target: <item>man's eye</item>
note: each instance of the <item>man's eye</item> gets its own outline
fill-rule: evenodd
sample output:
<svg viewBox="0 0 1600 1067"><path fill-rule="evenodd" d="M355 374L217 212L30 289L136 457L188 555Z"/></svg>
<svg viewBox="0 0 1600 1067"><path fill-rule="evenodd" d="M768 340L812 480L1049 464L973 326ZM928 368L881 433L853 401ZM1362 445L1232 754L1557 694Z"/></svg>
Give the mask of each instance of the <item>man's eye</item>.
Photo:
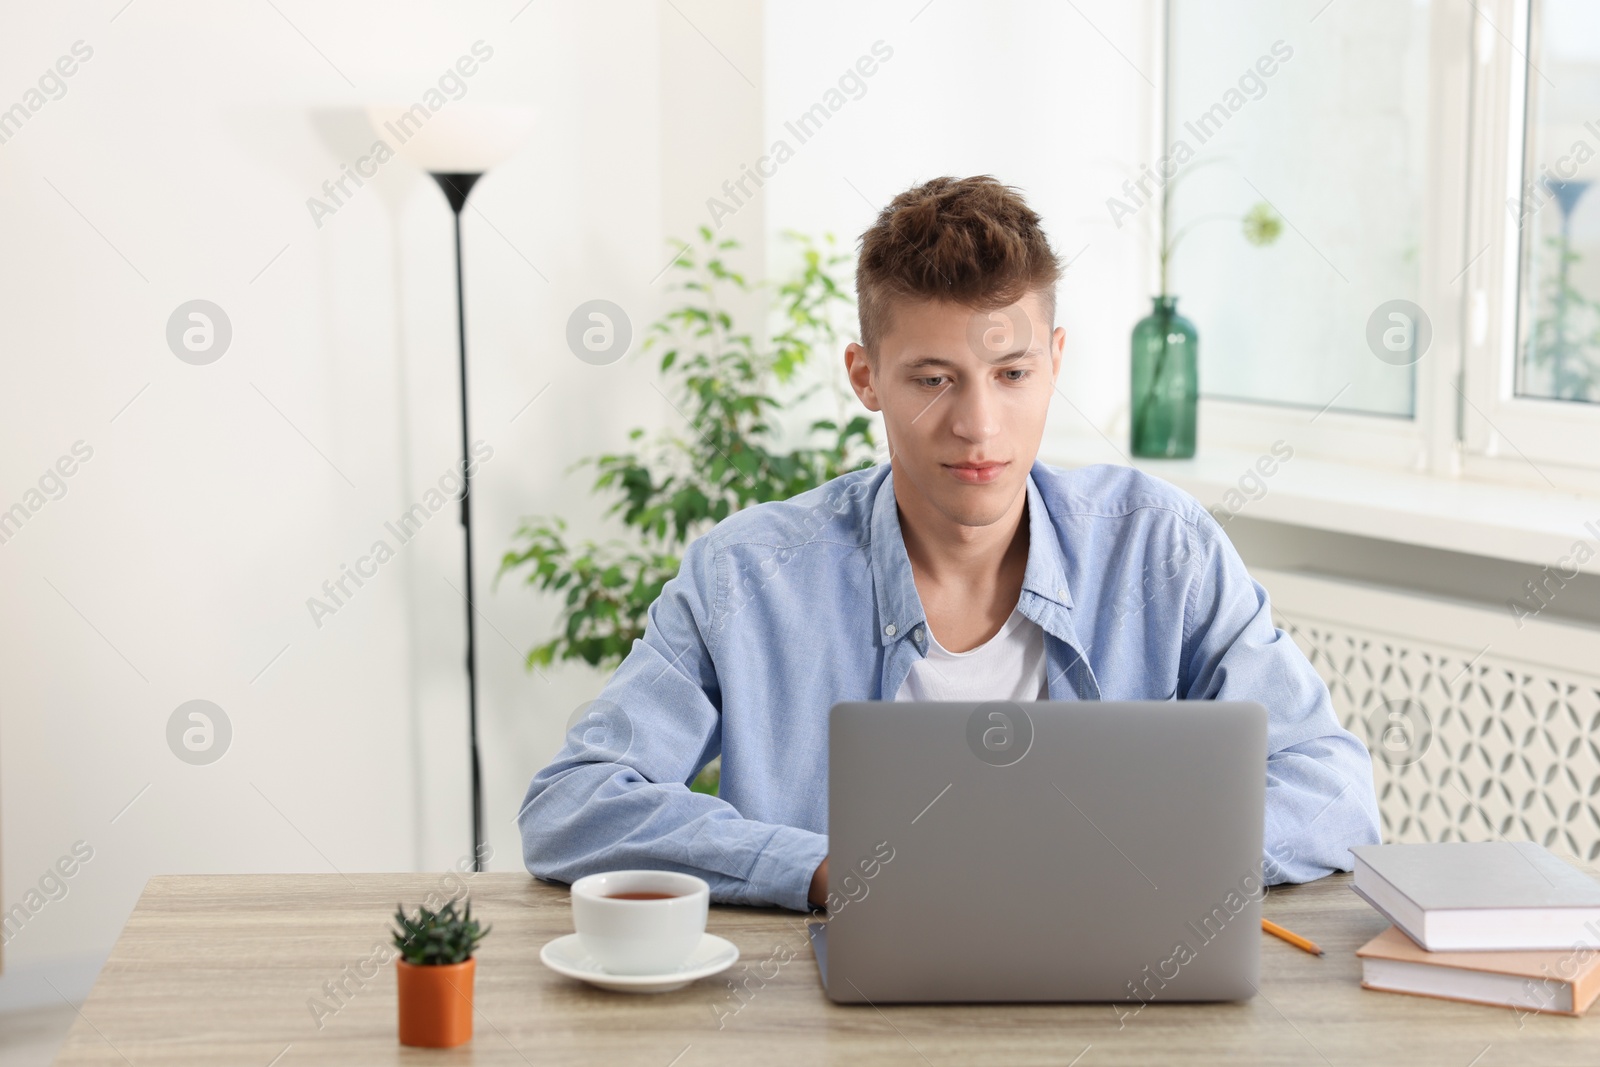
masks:
<svg viewBox="0 0 1600 1067"><path fill-rule="evenodd" d="M1031 372L1026 369L1007 369L1005 372L1008 381L1019 382L1026 379Z"/></svg>
<svg viewBox="0 0 1600 1067"><path fill-rule="evenodd" d="M916 379L917 383L929 388L936 388L945 382L945 376L933 376L931 377L924 377Z"/></svg>

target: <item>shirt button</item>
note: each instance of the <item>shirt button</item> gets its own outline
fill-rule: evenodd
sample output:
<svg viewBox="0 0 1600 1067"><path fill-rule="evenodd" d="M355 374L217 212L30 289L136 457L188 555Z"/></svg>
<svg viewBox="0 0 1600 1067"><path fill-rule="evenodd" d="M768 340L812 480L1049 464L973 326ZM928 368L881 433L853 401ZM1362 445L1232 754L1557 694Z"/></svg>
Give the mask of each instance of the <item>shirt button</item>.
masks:
<svg viewBox="0 0 1600 1067"><path fill-rule="evenodd" d="M1068 596L1068 591L1064 588L1058 589L1057 594L1058 598L1065 600Z"/></svg>
<svg viewBox="0 0 1600 1067"><path fill-rule="evenodd" d="M920 644L923 639L923 628L919 626L914 629L913 634L914 640Z"/></svg>
<svg viewBox="0 0 1600 1067"><path fill-rule="evenodd" d="M889 624L884 627L884 632L886 636L892 637L896 634L897 630L896 626L893 624Z"/></svg>

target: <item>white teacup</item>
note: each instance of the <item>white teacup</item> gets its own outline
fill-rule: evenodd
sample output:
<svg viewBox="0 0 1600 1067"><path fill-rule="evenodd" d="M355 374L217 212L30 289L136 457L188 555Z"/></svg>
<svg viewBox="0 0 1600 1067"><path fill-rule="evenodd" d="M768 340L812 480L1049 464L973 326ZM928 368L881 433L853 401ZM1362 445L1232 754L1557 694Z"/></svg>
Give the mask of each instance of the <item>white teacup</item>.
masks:
<svg viewBox="0 0 1600 1067"><path fill-rule="evenodd" d="M609 973L621 975L644 975L670 972L685 963L702 938L707 923L710 887L703 879L683 873L649 870L626 870L589 875L578 879L570 886L573 921L581 946ZM634 894L667 894L655 899L628 898Z"/></svg>

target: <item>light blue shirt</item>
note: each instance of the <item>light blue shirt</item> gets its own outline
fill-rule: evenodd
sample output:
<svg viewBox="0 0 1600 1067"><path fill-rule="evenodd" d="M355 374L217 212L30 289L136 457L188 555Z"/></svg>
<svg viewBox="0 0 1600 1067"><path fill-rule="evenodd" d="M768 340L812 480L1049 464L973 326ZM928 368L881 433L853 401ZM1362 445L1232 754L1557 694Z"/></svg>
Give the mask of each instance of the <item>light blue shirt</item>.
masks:
<svg viewBox="0 0 1600 1067"><path fill-rule="evenodd" d="M789 500L756 505L730 516L687 546L680 569L648 612L647 628L549 765L534 775L519 816L526 867L534 876L566 882L603 869L654 868L694 873L709 882L713 901L808 910L809 880L828 851L828 722L836 701L892 699L928 645L926 621L901 534L890 469L886 464L845 475ZM1266 591L1251 578L1220 526L1195 500L1169 484L1132 468L1104 465L1069 470L1034 463L1027 484L1028 557L1018 607L1046 632L1048 693L1053 700L1251 699L1269 709L1263 863L1266 883L1309 880L1353 866L1349 846L1380 841L1370 753L1336 721L1327 688L1292 640L1272 623ZM687 784L718 753L722 756L720 797L691 792Z"/></svg>

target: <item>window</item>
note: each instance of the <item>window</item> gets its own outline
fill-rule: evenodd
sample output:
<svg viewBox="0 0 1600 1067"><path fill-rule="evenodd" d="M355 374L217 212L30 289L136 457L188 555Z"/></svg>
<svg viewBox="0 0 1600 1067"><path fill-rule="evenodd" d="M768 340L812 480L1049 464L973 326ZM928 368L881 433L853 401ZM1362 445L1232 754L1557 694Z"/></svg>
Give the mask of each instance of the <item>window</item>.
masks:
<svg viewBox="0 0 1600 1067"><path fill-rule="evenodd" d="M1261 0L1168 0L1164 153L1186 135L1195 151L1172 187L1172 231L1194 224L1171 259L1169 288L1200 332L1202 444L1257 448L1290 433L1297 449L1335 459L1566 489L1600 489L1600 4L1590 0L1335 0L1327 4L1287 5ZM1264 200L1286 223L1274 245L1254 247L1229 222ZM1247 74L1277 43L1280 55L1269 78ZM1383 315L1392 300L1415 306L1417 317Z"/></svg>
<svg viewBox="0 0 1600 1067"><path fill-rule="evenodd" d="M1173 0L1166 130L1172 155L1194 150L1172 181L1171 232L1180 238L1171 261L1169 287L1200 329L1201 391L1210 397L1411 418L1415 411L1415 365L1407 356L1378 359L1367 344L1368 321L1379 306L1394 300L1419 301L1427 157L1429 2L1336 3L1309 21L1314 9L1273 0ZM1252 207L1266 203L1285 223L1273 244L1257 247L1243 238L1239 221Z"/></svg>
<svg viewBox="0 0 1600 1067"><path fill-rule="evenodd" d="M1519 345L1515 393L1520 396L1600 404L1600 193L1592 189L1600 172L1600 7L1591 0L1543 0L1531 7L1530 60L1525 76L1525 149L1521 193L1516 198L1521 223Z"/></svg>
<svg viewBox="0 0 1600 1067"><path fill-rule="evenodd" d="M1458 423L1465 472L1563 488L1600 488L1600 315L1600 196L1587 184L1600 174L1594 157L1600 150L1600 10L1581 0L1496 0L1474 14L1470 172L1474 183L1465 246L1475 256L1467 275L1468 296Z"/></svg>

